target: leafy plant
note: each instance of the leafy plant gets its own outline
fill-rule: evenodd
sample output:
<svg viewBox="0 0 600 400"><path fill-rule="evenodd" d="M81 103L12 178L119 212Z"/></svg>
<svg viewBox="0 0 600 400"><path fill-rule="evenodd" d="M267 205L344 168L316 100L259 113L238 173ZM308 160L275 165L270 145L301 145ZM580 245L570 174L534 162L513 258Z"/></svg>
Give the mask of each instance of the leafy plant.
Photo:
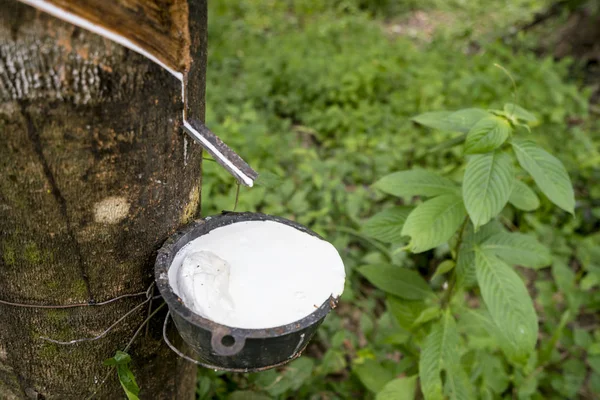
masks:
<svg viewBox="0 0 600 400"><path fill-rule="evenodd" d="M113 357L104 361L104 365L114 367L116 368L118 379L128 399L129 400L139 400L138 394L139 396L140 389L137 383L134 375L129 366L131 359L130 355L121 351L117 351Z"/></svg>
<svg viewBox="0 0 600 400"><path fill-rule="evenodd" d="M412 253L421 253L449 243L452 258L440 264L431 280L444 280L441 293L434 294L429 285L417 272L394 265L372 265L358 269L372 284L388 293L399 322L415 335L415 344L420 347L418 374L424 399L442 399L446 393L450 398L466 399L475 397L476 388L467 372L468 363L461 361L471 349L461 344L460 327L464 313L476 315L513 369L527 376L536 362L535 351L538 335L538 318L526 285L512 265L538 269L551 264L550 251L531 236L508 231L497 221L505 207L512 206L530 211L540 205L537 196L525 181L525 170L548 199L573 215L575 203L572 185L565 168L561 162L525 136L536 121L532 113L514 104L506 104L502 110L465 109L453 112L426 113L413 118L416 123L436 129L462 133L459 140L453 139L446 149L462 143L464 158L464 175L461 183L429 171L418 169L391 173L373 185L385 193L407 200L417 197L423 200L407 214L406 206L385 210L366 223L366 233L383 240L397 241L400 236L410 237L407 247ZM495 382L486 378L479 385L479 391L500 395L505 387L498 391ZM483 301L482 307L466 308L461 298L476 299L479 293ZM416 318L404 318L409 311Z"/></svg>
<svg viewBox="0 0 600 400"><path fill-rule="evenodd" d="M347 284L338 309L327 317L302 357L313 361L310 373L302 373L303 384L296 390L289 386L290 364L277 370L245 375L199 369L198 398L226 400L252 392L275 399L313 399L376 398L388 384L418 375L420 349L433 321L441 319L445 284L456 275L450 305L460 338L461 363L479 398L513 397L521 399L574 398L568 394L578 389L578 396L592 398L600 389L599 345L600 269L596 248L600 248L600 185L600 123L590 104L591 89L582 86L576 60L558 60L538 53L540 38L528 33L515 35L511 41L495 40L514 26L525 24L552 2L548 0L515 0L494 8L485 0L459 1L434 0L402 2L401 7L419 8L419 14L404 13L394 16L381 9L362 12L363 0L337 1L310 0L274 1L225 0L209 3L209 49L207 75L207 124L258 170L263 181L252 189L242 188L237 210L269 213L296 220L324 236L340 251L346 266ZM475 232L472 223L466 224L458 257L455 253L457 233L449 242L419 254L401 251L409 241L400 228L421 200L389 195L370 186L379 178L416 168L450 181L461 198L465 169L464 143L471 126L484 116L511 119L482 108L488 107L510 115L519 113L519 108L498 100L510 98L513 90L494 63L500 63L511 71L522 95L517 103L530 112L511 125L513 138L531 140L564 162L578 194L575 219L552 204L518 162L511 145L505 142L501 149L511 157L516 179L504 210ZM513 269L526 283L540 323L537 349L526 366L512 364L501 349L493 320L483 304L475 269L476 247L499 232L513 239L506 245L502 234L486 245L486 254L491 252L506 264L514 265L513 253L525 267ZM234 206L236 189L234 180L214 162L203 164L203 215L212 215ZM392 271L406 271L430 288L408 294L424 297L409 301L370 286L360 271L376 275L380 265L386 269L380 280L386 283ZM412 36L405 23L415 16L436 31L425 40ZM427 128L410 120L414 115L454 127ZM586 367L586 380L573 379L583 362ZM578 332L583 330L589 333L591 345ZM426 111L467 109L460 112ZM433 200L438 194L420 197Z"/></svg>

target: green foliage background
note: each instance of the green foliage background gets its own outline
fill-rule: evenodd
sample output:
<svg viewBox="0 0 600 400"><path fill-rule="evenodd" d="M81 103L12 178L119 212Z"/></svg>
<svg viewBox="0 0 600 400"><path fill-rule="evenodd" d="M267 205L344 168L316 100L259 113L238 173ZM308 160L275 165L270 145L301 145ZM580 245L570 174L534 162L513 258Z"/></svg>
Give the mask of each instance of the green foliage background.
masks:
<svg viewBox="0 0 600 400"><path fill-rule="evenodd" d="M366 398L391 399L411 398L417 384L414 379L394 379L417 374L419 351L413 336L423 334L411 326L417 318L421 325L438 316L406 305L411 302L388 295L372 286L357 270L385 264L423 276L435 291L444 283L443 274L433 275L450 256L447 244L419 255L399 251L408 241L380 240L369 235L369 217L400 203L372 186L380 178L396 171L420 167L459 181L464 173L461 148L430 152L435 147L457 135L420 127L410 119L424 112L468 108L501 109L505 103L514 101L512 84L497 63L512 73L518 89L518 104L533 112L539 121L530 137L565 163L576 190L575 218L556 208L542 195L540 208L529 214L507 207L499 219L504 225L531 235L550 248L554 260L550 268L518 270L534 300L540 323L537 351L524 368L514 369L502 354L498 344L489 339L479 313L469 311L460 315L459 359L477 390L477 398L591 398L600 391L600 331L598 313L600 306L600 158L600 123L589 107L590 90L581 84L576 62L537 55L535 34L505 37L512 27L526 22L551 3L545 0L513 0L508 4L483 1L294 0L282 1L227 0L210 2L207 124L261 173L261 186L241 189L237 211L257 211L289 217L307 225L330 240L342 254L347 268L347 286L340 305L327 319L303 357L281 369L247 375L225 374L200 369L197 393L200 399ZM210 215L234 208L235 181L215 163L204 163L203 215ZM462 303L477 310L478 295L465 291ZM425 26L411 23L419 12L427 15ZM401 212L393 218L407 218Z"/></svg>

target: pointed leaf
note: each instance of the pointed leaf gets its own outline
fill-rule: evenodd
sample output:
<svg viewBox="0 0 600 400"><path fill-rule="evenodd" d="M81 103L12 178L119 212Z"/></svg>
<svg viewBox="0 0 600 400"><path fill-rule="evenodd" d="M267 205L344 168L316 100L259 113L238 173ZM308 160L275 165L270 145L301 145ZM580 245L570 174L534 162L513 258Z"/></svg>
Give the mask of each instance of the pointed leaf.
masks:
<svg viewBox="0 0 600 400"><path fill-rule="evenodd" d="M434 196L458 192L458 186L451 180L440 176L432 172L420 169L395 172L384 177L374 184L374 187L381 190L386 193L399 197L426 196Z"/></svg>
<svg viewBox="0 0 600 400"><path fill-rule="evenodd" d="M472 127L476 123L481 119L490 115L489 113L484 110L475 108L470 108L453 112L449 111L428 112L419 115L411 119L415 122L425 126L443 131L467 133Z"/></svg>
<svg viewBox="0 0 600 400"><path fill-rule="evenodd" d="M512 190L514 179L514 172L511 160L507 154L496 151L494 152L473 156L469 161L466 168L463 185L463 195L466 208L469 215L476 229L490 221L492 218L499 214L507 203Z"/></svg>
<svg viewBox="0 0 600 400"><path fill-rule="evenodd" d="M499 257L509 264L533 268L540 268L550 266L552 260L550 252L548 248L537 241L534 237L518 233L501 232L494 235L488 239L481 245L481 249L487 252L490 252Z"/></svg>
<svg viewBox="0 0 600 400"><path fill-rule="evenodd" d="M358 376L360 380L367 389L374 393L381 391L385 386L389 382L394 378L393 373L379 364L378 362L372 359L366 359L363 363L354 365L353 372Z"/></svg>
<svg viewBox="0 0 600 400"><path fill-rule="evenodd" d="M416 207L409 215L402 230L402 234L411 237L409 245L412 252L417 253L425 251L436 247L448 241L456 231L464 219L466 214L462 199L456 195L443 195L427 201Z"/></svg>
<svg viewBox="0 0 600 400"><path fill-rule="evenodd" d="M390 208L376 214L367 221L362 227L362 231L368 236L387 243L397 243L402 241L402 228L408 216L413 208L409 207L400 206L398 207Z"/></svg>
<svg viewBox="0 0 600 400"><path fill-rule="evenodd" d="M470 317L474 317L476 325L483 327L486 332L493 338L505 354L509 360L514 362L519 360L516 354L516 350L509 340L504 331L498 327L492 319L488 311L483 307L479 309L467 309L466 312Z"/></svg>
<svg viewBox="0 0 600 400"><path fill-rule="evenodd" d="M131 358L129 354L125 352L117 350L114 357L111 358L104 361L104 365L110 366L114 366L122 364L127 364L131 362Z"/></svg>
<svg viewBox="0 0 600 400"><path fill-rule="evenodd" d="M405 299L414 300L424 299L433 295L433 292L425 280L415 271L400 267L388 265L366 265L357 270L370 281L373 285L386 292Z"/></svg>
<svg viewBox="0 0 600 400"><path fill-rule="evenodd" d="M457 284L460 287L466 287L466 288L474 286L476 282L475 269L475 257L472 246L467 244L463 243L458 251L456 268Z"/></svg>
<svg viewBox="0 0 600 400"><path fill-rule="evenodd" d="M470 154L485 153L493 150L501 146L507 139L512 131L512 129L509 123L506 119L496 116L490 116L477 122L469 132L466 139L465 146L465 153Z"/></svg>
<svg viewBox="0 0 600 400"><path fill-rule="evenodd" d="M562 162L541 148L535 143L529 140L513 140L512 145L520 165L531 175L542 192L555 204L564 210L572 214L574 213L575 200L573 188L567 172Z"/></svg>
<svg viewBox="0 0 600 400"><path fill-rule="evenodd" d="M519 180L515 180L511 194L509 198L509 202L519 209L525 211L532 211L538 208L540 204L539 198L533 190L523 182Z"/></svg>
<svg viewBox="0 0 600 400"><path fill-rule="evenodd" d="M516 355L520 358L525 358L534 351L538 333L538 322L531 298L523 282L513 269L498 258L480 249L476 249L476 275L483 299L497 328L503 331L510 344L515 350Z"/></svg>
<svg viewBox="0 0 600 400"><path fill-rule="evenodd" d="M119 364L117 367L117 372L120 383L128 399L129 400L139 400L138 394L139 396L140 389L131 370L129 368L127 364Z"/></svg>
<svg viewBox="0 0 600 400"><path fill-rule="evenodd" d="M445 370L447 376L449 381L453 382L455 391L452 398L468 399L473 398L473 391L469 381L464 379L465 375L464 371L460 362L460 340L454 319L450 310L446 310L443 314L440 320L432 325L431 331L425 340L421 349L421 355L419 363L419 374L423 395L426 400L433 399L442 399L442 384L440 376L441 371Z"/></svg>
<svg viewBox="0 0 600 400"><path fill-rule="evenodd" d="M433 279L438 276L448 272L448 271L452 270L455 266L455 262L452 260L445 260L439 264L434 274L431 279Z"/></svg>
<svg viewBox="0 0 600 400"><path fill-rule="evenodd" d="M475 233L472 223L467 224L458 253L456 269L457 283L459 287L470 287L476 284L474 247L482 242L494 234L502 231L502 225L494 220L483 226Z"/></svg>
<svg viewBox="0 0 600 400"><path fill-rule="evenodd" d="M474 390L467 374L460 364L458 364L448 368L446 375L447 381L447 391L448 397L452 400L466 400L475 399Z"/></svg>
<svg viewBox="0 0 600 400"><path fill-rule="evenodd" d="M257 186L263 186L269 189L278 188L284 183L285 179L282 177L272 172L268 171L261 171L258 177L254 182Z"/></svg>
<svg viewBox="0 0 600 400"><path fill-rule="evenodd" d="M457 136L447 140L429 149L427 153L433 153L450 148L463 143L465 142L467 134L461 134Z"/></svg>
<svg viewBox="0 0 600 400"><path fill-rule="evenodd" d="M241 391L236 391L231 393L227 399L228 400L271 400L271 397L267 395L261 393L248 390Z"/></svg>
<svg viewBox="0 0 600 400"><path fill-rule="evenodd" d="M288 364L284 373L285 379L289 380L291 384L290 388L293 390L298 390L302 385L306 383L311 376L315 365L315 361L308 357L302 357Z"/></svg>
<svg viewBox="0 0 600 400"><path fill-rule="evenodd" d="M438 305L429 307L422 311L421 313L413 323L412 326L413 329L428 322L438 318L442 311Z"/></svg>
<svg viewBox="0 0 600 400"><path fill-rule="evenodd" d="M400 326L407 331L411 331L413 327L414 322L427 307L423 301L401 299L394 296L387 296L387 308L395 318Z"/></svg>
<svg viewBox="0 0 600 400"><path fill-rule="evenodd" d="M421 349L419 364L419 375L422 392L425 400L434 400L443 399L442 390L442 381L440 376L443 358L442 353L445 342L445 327L441 320L432 326L432 330L426 338Z"/></svg>
<svg viewBox="0 0 600 400"><path fill-rule="evenodd" d="M481 371L482 385L490 389L497 397L506 390L510 382L509 376L506 370L505 363L500 356L493 355L486 352L481 352L477 358L476 365L471 368L477 368ZM495 396L490 397L494 398Z"/></svg>
<svg viewBox="0 0 600 400"><path fill-rule="evenodd" d="M376 400L414 400L415 396L416 385L417 375L410 377L406 377L395 379L387 383L385 387L376 395Z"/></svg>
<svg viewBox="0 0 600 400"><path fill-rule="evenodd" d="M467 133L477 122L486 117L491 116L488 112L482 109L474 108L468 108L466 109L458 110L454 112L450 115L449 120L457 126L459 132Z"/></svg>
<svg viewBox="0 0 600 400"><path fill-rule="evenodd" d="M444 131L458 131L460 127L458 127L450 121L449 117L453 113L450 111L435 111L433 112L428 112L420 114L412 118L412 122L413 121L419 124L427 127Z"/></svg>
<svg viewBox="0 0 600 400"><path fill-rule="evenodd" d="M520 120L526 122L537 123L537 118L532 113L519 106L512 103L506 103L504 106L504 111L509 115Z"/></svg>

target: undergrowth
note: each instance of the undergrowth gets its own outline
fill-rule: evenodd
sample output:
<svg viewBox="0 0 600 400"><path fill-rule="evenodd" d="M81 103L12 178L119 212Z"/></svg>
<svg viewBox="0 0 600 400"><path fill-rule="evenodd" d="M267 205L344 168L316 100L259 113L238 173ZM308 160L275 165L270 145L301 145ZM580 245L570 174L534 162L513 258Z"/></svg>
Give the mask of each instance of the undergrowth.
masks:
<svg viewBox="0 0 600 400"><path fill-rule="evenodd" d="M575 188L575 217L556 208L541 194L537 210L527 213L509 204L495 220L510 231L519 231L549 248L552 261L540 268L517 270L531 296L540 324L535 347L518 370L497 341L490 339L477 315L461 314L458 325L460 362L477 398L591 398L600 391L600 293L600 186L599 121L588 109L589 91L569 76L571 61L541 58L528 48L533 38L516 36L509 44L502 43L500 31L525 21L549 2L520 0L505 8L489 9L489 2L407 2L396 8L393 2L295 0L290 2L211 1L209 20L209 58L207 92L207 125L249 162L262 175L256 188L241 190L237 211L256 211L283 216L305 224L331 241L344 257L348 280L339 308L328 317L302 357L281 369L243 376L200 370L197 393L200 399L335 398L414 398L389 397L392 389L416 388L419 357L418 335L426 335L438 314L427 307L406 310L407 301L388 295L371 285L357 270L384 264L391 268L414 271L436 292L444 294L454 248L445 243L419 254L402 251L408 241L400 235L390 242L372 234L370 217L392 207L419 202L419 197L391 198L372 184L392 172L419 167L460 183L465 172L463 147L441 145L460 133L418 126L411 118L426 112L466 108L501 109L512 101L532 112L536 121L527 137L560 159L566 167ZM232 178L215 163L204 163L203 215L209 215L233 209L236 186ZM402 24L416 8L445 13L452 26L440 26L429 40L412 39L387 30L390 19ZM466 288L451 300L459 307L478 309L482 306L478 288ZM494 24L473 24L465 15L495 15ZM496 64L511 72L517 91L505 73Z"/></svg>

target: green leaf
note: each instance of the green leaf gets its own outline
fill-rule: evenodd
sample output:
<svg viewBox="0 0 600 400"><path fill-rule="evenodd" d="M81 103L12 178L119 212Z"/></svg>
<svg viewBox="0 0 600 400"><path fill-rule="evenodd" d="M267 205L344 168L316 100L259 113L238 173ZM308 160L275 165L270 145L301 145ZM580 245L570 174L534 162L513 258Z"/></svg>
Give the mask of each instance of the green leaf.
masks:
<svg viewBox="0 0 600 400"><path fill-rule="evenodd" d="M445 370L447 379L452 388L452 398L468 399L473 398L473 391L460 362L460 340L454 319L449 309L445 311L441 319L432 325L431 331L425 340L421 349L421 355L419 363L419 376L421 383L421 389L426 400L435 400L443 398L442 391L441 371Z"/></svg>
<svg viewBox="0 0 600 400"><path fill-rule="evenodd" d="M481 226L487 223L494 217L499 214L507 203L512 190L514 179L514 172L511 159L507 154L496 151L496 152L473 156L469 161L466 168L463 185L463 194L465 206L476 230Z"/></svg>
<svg viewBox="0 0 600 400"><path fill-rule="evenodd" d="M468 223L463 234L463 239L458 252L456 269L457 283L459 287L470 287L476 284L475 261L474 247L481 243L494 234L502 231L502 225L494 220L480 228L476 233L472 224Z"/></svg>
<svg viewBox="0 0 600 400"><path fill-rule="evenodd" d="M442 311L438 305L424 309L420 314L414 321L412 325L413 328L438 318Z"/></svg>
<svg viewBox="0 0 600 400"><path fill-rule="evenodd" d="M425 280L415 271L400 267L388 265L369 265L361 267L358 271L370 281L373 285L386 292L405 299L414 300L424 299L433 295L433 292Z"/></svg>
<svg viewBox="0 0 600 400"><path fill-rule="evenodd" d="M530 188L526 184L519 180L515 180L511 194L509 198L509 202L519 209L525 211L532 211L536 209L540 206L540 202L538 197L534 191Z"/></svg>
<svg viewBox="0 0 600 400"><path fill-rule="evenodd" d="M366 359L363 363L354 365L353 372L357 375L364 386L373 393L379 393L394 377L392 372L382 366L376 361L372 359Z"/></svg>
<svg viewBox="0 0 600 400"><path fill-rule="evenodd" d="M413 328L413 323L427 307L423 301L416 301L406 300L393 296L387 296L387 307L395 318L400 326L400 327L410 332Z"/></svg>
<svg viewBox="0 0 600 400"><path fill-rule="evenodd" d="M419 373L421 388L423 395L426 400L432 400L443 399L442 390L442 382L440 374L441 373L443 357L443 348L446 343L445 338L445 325L440 321L432 327L430 334L426 338L421 349L419 365Z"/></svg>
<svg viewBox="0 0 600 400"><path fill-rule="evenodd" d="M412 252L417 253L425 251L436 247L448 241L456 231L465 218L465 210L462 199L456 195L443 195L427 201L416 207L409 215L403 227L402 234L411 237L409 245Z"/></svg>
<svg viewBox="0 0 600 400"><path fill-rule="evenodd" d="M513 269L498 258L480 249L476 249L476 274L483 299L497 328L501 330L515 351L517 357L524 359L534 351L538 333L538 322L531 298L523 282Z"/></svg>
<svg viewBox="0 0 600 400"><path fill-rule="evenodd" d="M456 263L452 260L443 260L438 266L434 274L431 279L433 279L438 276L448 272L454 268Z"/></svg>
<svg viewBox="0 0 600 400"><path fill-rule="evenodd" d="M592 344L591 344L589 348L588 349L588 354L596 356L596 355L600 355L600 342L596 342Z"/></svg>
<svg viewBox="0 0 600 400"><path fill-rule="evenodd" d="M391 344L395 345L399 344L403 344L407 342L411 339L411 333L400 326L400 325L394 317L391 312L384 312L376 323L377 330L374 330L375 334L373 340L374 344ZM389 295L388 298L393 296Z"/></svg>
<svg viewBox="0 0 600 400"><path fill-rule="evenodd" d="M140 390L136 382L135 377L128 365L131 361L130 355L121 351L116 351L115 356L104 361L104 365L109 366L116 366L118 378L123 389L126 395L129 400L139 400L138 397Z"/></svg>
<svg viewBox="0 0 600 400"><path fill-rule="evenodd" d="M410 377L406 377L395 379L387 383L383 389L376 394L376 400L413 400L415 397L417 375Z"/></svg>
<svg viewBox="0 0 600 400"><path fill-rule="evenodd" d="M321 375L325 375L333 373L337 373L345 369L347 365L345 356L345 352L335 349L329 349L324 355L318 368L317 374Z"/></svg>
<svg viewBox="0 0 600 400"><path fill-rule="evenodd" d="M540 349L538 355L538 365L544 365L551 359L553 351L556 349L556 345L562 337L564 332L564 328L571 319L571 311L567 309L561 316L558 325L553 325L553 331L552 335L549 339L545 339L540 346Z"/></svg>
<svg viewBox="0 0 600 400"><path fill-rule="evenodd" d="M469 132L466 139L465 146L465 153L470 154L485 153L496 149L504 143L510 135L512 131L512 129L509 122L503 118L495 116L491 116L478 121Z"/></svg>
<svg viewBox="0 0 600 400"><path fill-rule="evenodd" d="M600 374L600 356L590 356L592 357L588 357L588 363L593 371L597 373L598 374Z"/></svg>
<svg viewBox="0 0 600 400"><path fill-rule="evenodd" d="M575 345L584 348L586 351L591 346L593 342L593 338L591 337L590 333L585 330L576 328L573 333L573 334Z"/></svg>
<svg viewBox="0 0 600 400"><path fill-rule="evenodd" d="M474 108L468 108L466 109L458 110L454 112L450 115L449 120L457 127L459 132L467 133L478 121L490 115L488 112L482 109Z"/></svg>
<svg viewBox="0 0 600 400"><path fill-rule="evenodd" d="M510 116L519 120L526 122L537 123L537 118L532 113L519 106L512 103L506 103L504 106L504 111Z"/></svg>
<svg viewBox="0 0 600 400"><path fill-rule="evenodd" d="M255 378L253 383L259 388L274 397L284 393L289 389L290 383L281 372L272 369L263 372L254 376Z"/></svg>
<svg viewBox="0 0 600 400"><path fill-rule="evenodd" d="M433 153L450 148L463 143L465 142L467 135L468 134L461 134L457 136L447 140L431 148L427 151L428 154Z"/></svg>
<svg viewBox="0 0 600 400"><path fill-rule="evenodd" d="M269 189L276 188L280 187L284 180L281 176L268 171L261 171L254 183L259 186L263 186Z"/></svg>
<svg viewBox="0 0 600 400"><path fill-rule="evenodd" d="M230 394L228 398L228 400L271 400L271 397L261 393L248 390L243 390L245 391L236 391Z"/></svg>
<svg viewBox="0 0 600 400"><path fill-rule="evenodd" d="M552 259L550 252L547 247L538 242L534 237L528 235L517 233L500 232L487 239L481 246L482 250L491 252L511 265L518 265L533 268L540 268L550 266Z"/></svg>
<svg viewBox="0 0 600 400"><path fill-rule="evenodd" d="M481 352L477 355L476 368L482 369L481 370L483 384L493 391L497 395L499 395L505 391L510 383L510 379L508 374L506 371L504 363L501 357L490 354L486 352Z"/></svg>
<svg viewBox="0 0 600 400"><path fill-rule="evenodd" d="M412 118L412 122L413 121L419 124L427 127L444 131L458 131L458 127L450 121L451 111L435 111L433 112L428 112L420 114Z"/></svg>
<svg viewBox="0 0 600 400"><path fill-rule="evenodd" d="M451 180L440 176L432 172L420 169L414 169L412 170L395 172L384 177L375 183L374 187L381 190L386 193L399 197L426 196L434 196L452 193L456 193L459 187Z"/></svg>
<svg viewBox="0 0 600 400"><path fill-rule="evenodd" d="M580 286L581 290L585 292L590 290L599 285L600 283L600 271L591 271L585 275L581 280L580 282Z"/></svg>
<svg viewBox="0 0 600 400"><path fill-rule="evenodd" d="M573 188L567 172L562 162L529 140L513 140L512 145L520 165L531 175L542 192L555 204L569 213L574 214L575 201Z"/></svg>
<svg viewBox="0 0 600 400"><path fill-rule="evenodd" d="M568 260L555 257L551 269L554 280L558 288L565 296L570 310L572 311L574 315L577 314L586 294L582 292L576 283L576 275L573 270L568 264Z"/></svg>
<svg viewBox="0 0 600 400"><path fill-rule="evenodd" d="M314 360L308 357L301 357L287 365L284 374L286 379L290 381L290 386L291 390L296 390L300 388L310 378L315 364Z"/></svg>
<svg viewBox="0 0 600 400"><path fill-rule="evenodd" d="M588 384L591 393L600 393L600 373L596 372L592 372L590 375L589 380L589 384Z"/></svg>
<svg viewBox="0 0 600 400"><path fill-rule="evenodd" d="M212 385L212 381L210 377L206 375L202 375L197 377L196 394L196 400L206 400L211 397L209 393L211 390Z"/></svg>
<svg viewBox="0 0 600 400"><path fill-rule="evenodd" d="M122 364L128 364L131 360L131 359L130 355L124 352L120 351L116 351L115 356L111 358L104 361L104 365L109 366L114 366Z"/></svg>
<svg viewBox="0 0 600 400"><path fill-rule="evenodd" d="M397 243L402 241L402 229L406 220L412 209L412 207L408 207L398 206L399 207L390 208L376 214L372 217L363 225L362 230L364 234L375 239L388 243Z"/></svg>
<svg viewBox="0 0 600 400"><path fill-rule="evenodd" d="M470 108L453 112L449 111L428 112L419 115L411 119L415 122L425 126L443 131L458 132L467 133L475 123L476 123L481 119L490 115L489 113L484 110L475 108Z"/></svg>
<svg viewBox="0 0 600 400"><path fill-rule="evenodd" d="M139 396L140 389L131 370L129 368L127 364L118 364L117 367L117 372L120 383L127 396L128 400L139 400L138 394Z"/></svg>
<svg viewBox="0 0 600 400"><path fill-rule="evenodd" d="M570 358L561 364L562 370L560 374L556 374L551 381L551 386L556 390L562 394L563 398L570 399L574 399L578 397L577 395L586 378L587 372L585 363L581 360L574 358Z"/></svg>
<svg viewBox="0 0 600 400"><path fill-rule="evenodd" d="M315 362L310 357L302 357L291 362L281 371L269 370L257 375L255 382L259 387L273 397L279 396L289 391L297 390L311 377Z"/></svg>
<svg viewBox="0 0 600 400"><path fill-rule="evenodd" d="M453 400L462 400L475 399L474 390L467 374L460 364L448 368L446 375L447 383L447 390L446 391L449 398Z"/></svg>
<svg viewBox="0 0 600 400"><path fill-rule="evenodd" d="M465 313L467 315L464 317L466 320L466 316L473 318L473 322L477 324L478 327L482 327L487 333L503 351L509 360L521 363L524 360L519 360L514 347L509 340L504 331L498 328L498 327L492 319L488 311L484 307L477 309L467 309Z"/></svg>

